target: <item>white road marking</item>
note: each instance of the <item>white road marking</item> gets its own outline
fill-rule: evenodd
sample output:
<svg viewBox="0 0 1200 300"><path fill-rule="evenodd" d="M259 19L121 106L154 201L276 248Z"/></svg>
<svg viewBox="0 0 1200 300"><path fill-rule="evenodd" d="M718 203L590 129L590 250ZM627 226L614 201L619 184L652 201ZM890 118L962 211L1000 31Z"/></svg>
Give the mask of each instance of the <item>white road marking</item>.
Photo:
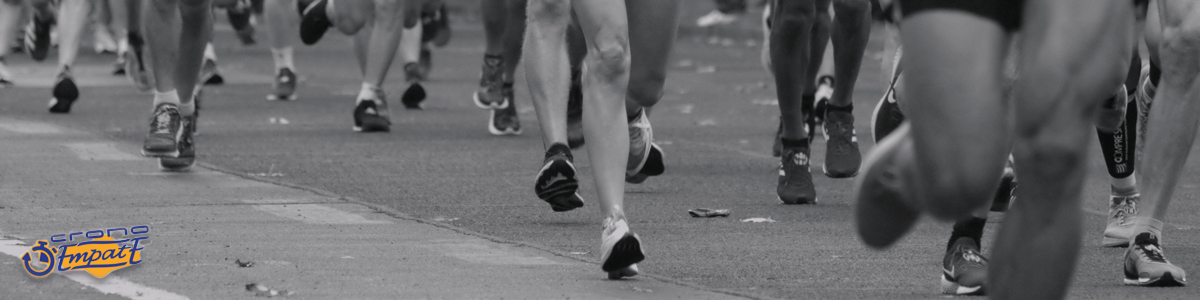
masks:
<svg viewBox="0 0 1200 300"><path fill-rule="evenodd" d="M392 224L393 222L385 220L369 220L360 215L350 213L322 205L316 204L273 204L269 205L253 205L255 209L274 215L311 224L337 224L341 225L358 224ZM279 200L271 201L272 200L263 201L246 200L245 203L277 203Z"/></svg>
<svg viewBox="0 0 1200 300"><path fill-rule="evenodd" d="M143 160L147 158L127 153L120 150L112 143L68 143L64 145L74 152L79 159L87 161L132 161Z"/></svg>
<svg viewBox="0 0 1200 300"><path fill-rule="evenodd" d="M475 263L482 263L502 265L561 265L562 263L554 261L544 257L528 255L519 252L501 248L482 241L460 240L446 240L442 241L432 241L426 244L419 245L419 247L427 249L433 252L463 260Z"/></svg>
<svg viewBox="0 0 1200 300"><path fill-rule="evenodd" d="M56 126L44 123L20 121L4 118L0 118L0 129L17 133L26 134L58 134L63 133L63 130Z"/></svg>
<svg viewBox="0 0 1200 300"><path fill-rule="evenodd" d="M105 294L113 294L131 299L190 299L185 296L145 286L114 275L110 275L103 278L97 278L85 272L74 271L65 273L56 273L86 286L91 287ZM28 251L30 246L24 245L21 241L0 239L0 252L15 257L19 259L24 253Z"/></svg>

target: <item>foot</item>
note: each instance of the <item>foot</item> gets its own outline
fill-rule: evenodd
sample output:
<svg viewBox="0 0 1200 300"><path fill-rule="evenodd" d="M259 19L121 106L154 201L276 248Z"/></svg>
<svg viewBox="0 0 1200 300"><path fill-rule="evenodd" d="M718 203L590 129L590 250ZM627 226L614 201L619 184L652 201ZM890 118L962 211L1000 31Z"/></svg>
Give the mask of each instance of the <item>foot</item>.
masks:
<svg viewBox="0 0 1200 300"><path fill-rule="evenodd" d="M1166 260L1157 237L1153 234L1146 231L1137 235L1126 251L1124 263L1124 285L1151 286L1165 287L1186 285L1186 272L1181 268L1172 264Z"/></svg>
<svg viewBox="0 0 1200 300"><path fill-rule="evenodd" d="M407 63L404 67L409 84L401 98L402 103L406 109L414 109L418 110L423 108L422 104L427 96L426 92L420 81L419 74L417 74L419 67L416 63Z"/></svg>
<svg viewBox="0 0 1200 300"><path fill-rule="evenodd" d="M491 134L496 135L521 135L521 125L518 117L518 113L515 105L510 105L506 108L502 109L495 109L491 110L488 129ZM511 86L503 90L503 94L507 102L511 103L513 95L513 90Z"/></svg>
<svg viewBox="0 0 1200 300"><path fill-rule="evenodd" d="M177 157L160 157L158 161L160 168L165 171L184 171L190 168L195 163L195 150L193 137L196 121L195 116L189 116L181 118L181 132L177 147L179 153Z"/></svg>
<svg viewBox="0 0 1200 300"><path fill-rule="evenodd" d="M903 175L898 173L896 166L898 158L905 147L911 147L912 140L909 123L904 123L884 139L868 154L863 169L863 176L859 176L854 186L855 215L858 234L865 244L871 248L882 249L892 245L908 232L920 217L920 211L910 206L911 201L903 190L904 184L901 180Z"/></svg>
<svg viewBox="0 0 1200 300"><path fill-rule="evenodd" d="M1133 234L1135 222L1135 217L1137 213L1137 203L1140 199L1140 194L1119 195L1114 191L1110 197L1110 204L1108 212L1108 218L1102 241L1102 246L1107 247L1127 247Z"/></svg>
<svg viewBox="0 0 1200 300"><path fill-rule="evenodd" d="M896 98L895 93L893 88L889 88L883 97L879 101L874 110L871 121L872 127L872 138L877 144L885 137L901 125L905 119L905 116L901 110Z"/></svg>
<svg viewBox="0 0 1200 300"><path fill-rule="evenodd" d="M253 12L247 2L239 1L236 7L228 8L227 13L228 19L237 36L243 45L255 45L256 41L254 37L255 31L254 25L250 21Z"/></svg>
<svg viewBox="0 0 1200 300"><path fill-rule="evenodd" d="M201 75L202 81L204 85L223 85L224 81L223 76L220 75L218 70L216 61L209 58L205 58L202 65L201 71Z"/></svg>
<svg viewBox="0 0 1200 300"><path fill-rule="evenodd" d="M328 29L333 26L326 13L326 7L330 0L317 0L311 2L301 10L300 34L302 42L306 45L312 45L319 41Z"/></svg>
<svg viewBox="0 0 1200 300"><path fill-rule="evenodd" d="M943 258L943 272L941 280L942 293L954 295L986 295L984 287L987 280L987 268L988 260L981 254L976 242L971 238L962 237L957 239Z"/></svg>
<svg viewBox="0 0 1200 300"><path fill-rule="evenodd" d="M626 173L626 182L631 183L641 183L650 176L654 176L661 175L663 171L662 150L657 145L653 143L653 132L649 121L643 108L634 119L630 121L628 126L630 135L629 142L630 147Z"/></svg>
<svg viewBox="0 0 1200 300"><path fill-rule="evenodd" d="M601 255L602 270L608 273L609 279L617 279L637 275L637 270L635 264L645 259L645 255L642 251L639 236L629 230L627 222L622 218L609 217L605 221L602 234Z"/></svg>
<svg viewBox="0 0 1200 300"><path fill-rule="evenodd" d="M507 108L509 103L505 101L502 92L503 78L502 80L503 68L503 59L499 56L494 56L486 55L483 63L478 90L473 95L474 104L483 109L496 109Z"/></svg>
<svg viewBox="0 0 1200 300"><path fill-rule="evenodd" d="M65 68L57 77L57 81L52 92L52 97L49 102L49 112L52 113L62 114L69 113L72 105L79 96L79 91L72 78L69 68Z"/></svg>
<svg viewBox="0 0 1200 300"><path fill-rule="evenodd" d="M585 144L585 140L583 132L582 117L582 89L579 72L572 72L572 81L568 95L567 114L567 132L568 146L572 149L577 149Z"/></svg>
<svg viewBox="0 0 1200 300"><path fill-rule="evenodd" d="M852 111L852 106L840 107L829 105L827 111L823 131L828 140L825 160L823 164L823 168L825 175L831 178L847 178L857 176L861 161L861 156L854 127L854 117Z"/></svg>
<svg viewBox="0 0 1200 300"><path fill-rule="evenodd" d="M826 109L830 99L832 97L833 91L834 77L827 75L819 77L818 84L816 92L814 94L816 100L815 101L813 110L815 118L815 122L819 125L823 126L826 113ZM823 135L824 140L829 140L828 133Z"/></svg>
<svg viewBox="0 0 1200 300"><path fill-rule="evenodd" d="M295 91L297 82L296 76L290 68L283 68L278 70L275 80L273 93L267 96L267 101L289 101L296 99Z"/></svg>
<svg viewBox="0 0 1200 300"><path fill-rule="evenodd" d="M378 99L359 99L353 114L354 116L354 125L353 130L357 132L389 132L391 123L387 102L381 91L377 91Z"/></svg>
<svg viewBox="0 0 1200 300"><path fill-rule="evenodd" d="M113 53L117 51L118 47L116 42L110 31L109 31L107 26L94 26L94 32L93 36L94 42L94 49L95 53L100 54Z"/></svg>
<svg viewBox="0 0 1200 300"><path fill-rule="evenodd" d="M548 149L545 155L543 167L539 171L535 180L535 192L538 197L549 204L554 212L562 212L585 206L584 201L577 192L578 188L578 182L576 178L576 170L573 164L573 158L569 149L560 144L555 144Z"/></svg>
<svg viewBox="0 0 1200 300"><path fill-rule="evenodd" d="M40 13L34 13L29 23L25 29L24 43L26 52L30 54L31 58L36 61L42 61L46 58L51 47L51 31L54 21L52 16L44 16Z"/></svg>
<svg viewBox="0 0 1200 300"><path fill-rule="evenodd" d="M779 201L785 204L817 204L817 198L814 185L812 179L809 157L809 150L807 145L795 148L784 148L782 151L778 180L777 193Z"/></svg>
<svg viewBox="0 0 1200 300"><path fill-rule="evenodd" d="M150 131L144 140L142 151L143 155L149 157L179 157L178 143L181 138L182 131L181 126L183 122L182 117L176 105L168 103L161 103L156 106L150 124Z"/></svg>

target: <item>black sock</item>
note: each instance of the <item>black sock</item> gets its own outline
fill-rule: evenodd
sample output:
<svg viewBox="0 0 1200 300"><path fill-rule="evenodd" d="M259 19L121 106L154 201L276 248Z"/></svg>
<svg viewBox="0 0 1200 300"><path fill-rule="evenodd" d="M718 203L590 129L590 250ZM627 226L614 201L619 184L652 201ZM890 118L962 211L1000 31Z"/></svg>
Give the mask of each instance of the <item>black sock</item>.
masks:
<svg viewBox="0 0 1200 300"><path fill-rule="evenodd" d="M1141 67L1141 59L1135 46L1131 60L1125 83L1125 86L1127 90L1127 94L1133 95L1137 91L1139 83Z"/></svg>
<svg viewBox="0 0 1200 300"><path fill-rule="evenodd" d="M947 244L947 251L950 251L951 246L956 242L958 238L965 237L971 238L975 241L975 245L980 249L982 249L981 242L982 236L987 220L984 218L980 218L972 216L968 219L959 220L955 223L949 240Z"/></svg>
<svg viewBox="0 0 1200 300"><path fill-rule="evenodd" d="M807 147L809 144L807 138L795 139L781 138L782 145L786 148L798 148Z"/></svg>
<svg viewBox="0 0 1200 300"><path fill-rule="evenodd" d="M1150 81L1153 86L1157 87L1161 78L1162 71L1157 64L1151 61L1149 73L1149 77Z"/></svg>
<svg viewBox="0 0 1200 300"><path fill-rule="evenodd" d="M829 111L853 112L853 104L852 104L845 106L839 106L831 103L826 106L826 110Z"/></svg>
<svg viewBox="0 0 1200 300"><path fill-rule="evenodd" d="M1134 172L1135 164L1135 160L1133 154L1136 147L1136 136L1137 132L1136 128L1138 113L1138 108L1135 102L1130 101L1128 104L1124 122L1112 132L1107 133L1097 130L1103 157L1108 171L1111 176L1115 178L1124 178L1130 176Z"/></svg>

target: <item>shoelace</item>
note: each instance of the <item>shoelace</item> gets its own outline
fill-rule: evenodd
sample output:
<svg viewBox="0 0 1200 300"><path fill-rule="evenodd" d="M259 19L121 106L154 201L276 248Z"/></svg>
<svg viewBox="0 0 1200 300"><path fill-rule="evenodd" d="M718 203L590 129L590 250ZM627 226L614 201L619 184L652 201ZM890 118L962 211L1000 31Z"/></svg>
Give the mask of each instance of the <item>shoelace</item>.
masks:
<svg viewBox="0 0 1200 300"><path fill-rule="evenodd" d="M1156 241L1147 241L1136 245L1142 254L1149 260L1153 262L1166 263L1166 260L1162 251L1157 244Z"/></svg>
<svg viewBox="0 0 1200 300"><path fill-rule="evenodd" d="M1116 205L1114 213L1114 218L1118 220L1119 223L1123 224L1127 222L1129 217L1136 214L1136 203L1129 197L1121 197L1120 204Z"/></svg>
<svg viewBox="0 0 1200 300"><path fill-rule="evenodd" d="M161 109L156 115L154 124L156 133L170 133L170 118L169 111L165 109Z"/></svg>
<svg viewBox="0 0 1200 300"><path fill-rule="evenodd" d="M844 154L852 151L851 146L851 139L853 135L852 127L848 124L843 124L828 119L825 123L826 129L829 133L831 141L836 139L836 142L832 142L829 144L833 146L833 152L836 154Z"/></svg>

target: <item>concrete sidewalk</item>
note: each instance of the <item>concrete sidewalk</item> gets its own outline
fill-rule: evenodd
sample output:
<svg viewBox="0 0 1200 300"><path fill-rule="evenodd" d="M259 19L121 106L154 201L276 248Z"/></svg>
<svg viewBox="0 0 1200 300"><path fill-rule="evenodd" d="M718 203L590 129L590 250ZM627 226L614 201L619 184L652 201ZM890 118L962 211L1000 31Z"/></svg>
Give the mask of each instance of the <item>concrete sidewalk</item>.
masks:
<svg viewBox="0 0 1200 300"><path fill-rule="evenodd" d="M36 298L41 299L185 299L227 299L265 296L247 290L247 284L262 285L296 299L527 298L644 299L712 299L733 297L641 276L621 281L608 281L595 263L597 253L570 253L570 258L516 244L502 243L442 227L394 217L369 207L304 190L262 182L202 168L185 173L161 173L152 159L140 157L135 145L119 143L88 133L50 124L0 117L0 186L0 254L0 295L0 299ZM149 224L149 244L143 251L143 263L117 271L100 281L83 271L59 272L43 279L26 275L20 257L34 241L57 234ZM275 174L251 174L269 178Z"/></svg>

